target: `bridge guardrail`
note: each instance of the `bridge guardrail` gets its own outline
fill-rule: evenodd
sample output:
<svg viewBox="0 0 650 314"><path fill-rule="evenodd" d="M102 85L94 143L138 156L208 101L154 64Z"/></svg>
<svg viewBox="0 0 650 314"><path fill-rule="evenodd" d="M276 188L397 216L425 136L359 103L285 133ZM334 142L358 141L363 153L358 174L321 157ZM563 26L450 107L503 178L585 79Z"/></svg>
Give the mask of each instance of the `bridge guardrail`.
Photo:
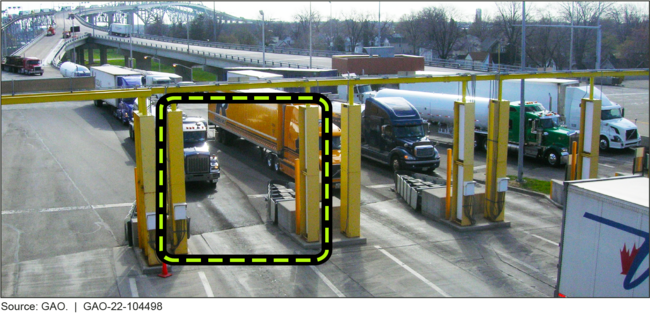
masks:
<svg viewBox="0 0 650 314"><path fill-rule="evenodd" d="M69 45L76 42L87 39L91 35L87 33L86 34L79 36L76 38L71 38L65 41L61 44L59 49L53 58L51 64L54 67L58 69L60 68L61 59L65 53L65 48ZM62 50L64 53L62 54L61 55Z"/></svg>
<svg viewBox="0 0 650 314"><path fill-rule="evenodd" d="M453 60L437 59L433 59L429 61L425 61L425 65L430 66L448 68L452 68L466 70L488 72L522 72L522 71L521 67L514 66L508 65L498 65L492 64L488 65L482 64L477 64L472 62L468 62L464 60ZM526 67L523 72L536 72L539 71L535 68Z"/></svg>
<svg viewBox="0 0 650 314"><path fill-rule="evenodd" d="M264 65L262 60L255 58L251 58L227 54L206 52L192 49L182 48L164 45L143 43L131 43L136 46L159 48L166 49L172 51L186 52L189 54L202 57L209 57L237 61L244 63L247 63L255 65ZM309 65L287 62L279 62L267 60L265 66L274 66L296 68L309 68ZM129 43L129 39L125 38L105 35L95 35L95 38L105 39L120 42ZM314 68L321 69L318 67L311 67ZM187 42L182 43L187 45Z"/></svg>

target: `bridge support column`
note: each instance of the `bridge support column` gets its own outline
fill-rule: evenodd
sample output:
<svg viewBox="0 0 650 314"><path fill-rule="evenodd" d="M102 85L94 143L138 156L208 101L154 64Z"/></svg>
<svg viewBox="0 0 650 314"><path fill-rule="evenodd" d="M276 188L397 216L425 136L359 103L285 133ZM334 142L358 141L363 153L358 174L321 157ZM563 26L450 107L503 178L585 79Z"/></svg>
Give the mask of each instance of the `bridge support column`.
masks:
<svg viewBox="0 0 650 314"><path fill-rule="evenodd" d="M94 63L94 49L89 47L87 50L88 50L88 65L90 65Z"/></svg>
<svg viewBox="0 0 650 314"><path fill-rule="evenodd" d="M107 22L109 26L112 24L113 24L114 18L114 13L107 13Z"/></svg>
<svg viewBox="0 0 650 314"><path fill-rule="evenodd" d="M108 63L107 56L107 48L105 47L101 47L99 48L100 54L100 65L106 64Z"/></svg>
<svg viewBox="0 0 650 314"><path fill-rule="evenodd" d="M84 51L83 47L77 47L79 48L75 48L76 58L76 60L75 60L77 64L83 65L85 64L85 60Z"/></svg>

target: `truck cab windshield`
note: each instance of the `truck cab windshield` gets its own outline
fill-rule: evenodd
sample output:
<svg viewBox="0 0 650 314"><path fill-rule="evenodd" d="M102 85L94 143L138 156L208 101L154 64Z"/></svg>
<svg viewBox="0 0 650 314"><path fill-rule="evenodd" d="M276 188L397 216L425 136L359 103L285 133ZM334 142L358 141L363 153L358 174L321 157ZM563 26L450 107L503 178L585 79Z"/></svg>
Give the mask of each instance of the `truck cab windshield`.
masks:
<svg viewBox="0 0 650 314"><path fill-rule="evenodd" d="M622 118L621 110L617 108L613 109L603 110L601 112L601 120L608 120Z"/></svg>
<svg viewBox="0 0 650 314"><path fill-rule="evenodd" d="M187 132L183 132L183 134L185 146L193 146L197 143L201 143L206 141L206 132L204 131L190 132L185 131Z"/></svg>
<svg viewBox="0 0 650 314"><path fill-rule="evenodd" d="M356 86L358 94L359 93L363 93L372 91L370 85L358 85L359 86Z"/></svg>
<svg viewBox="0 0 650 314"><path fill-rule="evenodd" d="M415 126L398 126L394 127L394 131L393 132L396 138L420 137L424 137L424 131L422 125L419 125Z"/></svg>
<svg viewBox="0 0 650 314"><path fill-rule="evenodd" d="M28 59L27 64L32 65L38 65L40 64L40 60L29 60Z"/></svg>
<svg viewBox="0 0 650 314"><path fill-rule="evenodd" d="M540 119L540 126L545 129L557 127L559 127L559 121L557 116L553 117L544 118Z"/></svg>

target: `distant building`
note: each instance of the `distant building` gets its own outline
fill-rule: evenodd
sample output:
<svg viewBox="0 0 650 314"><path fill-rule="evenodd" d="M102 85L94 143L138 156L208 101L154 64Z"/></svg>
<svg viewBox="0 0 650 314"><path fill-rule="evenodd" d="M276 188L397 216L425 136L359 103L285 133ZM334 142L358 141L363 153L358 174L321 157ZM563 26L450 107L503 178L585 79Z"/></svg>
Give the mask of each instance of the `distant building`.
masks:
<svg viewBox="0 0 650 314"><path fill-rule="evenodd" d="M479 7L479 9L476 9L475 21L478 22L482 20L482 11Z"/></svg>

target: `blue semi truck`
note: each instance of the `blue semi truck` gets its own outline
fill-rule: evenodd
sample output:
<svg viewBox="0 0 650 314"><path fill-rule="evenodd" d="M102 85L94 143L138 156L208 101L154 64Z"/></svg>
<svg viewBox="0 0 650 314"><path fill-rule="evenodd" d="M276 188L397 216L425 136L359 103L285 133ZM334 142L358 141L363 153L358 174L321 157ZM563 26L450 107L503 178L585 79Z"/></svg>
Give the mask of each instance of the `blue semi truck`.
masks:
<svg viewBox="0 0 650 314"><path fill-rule="evenodd" d="M401 97L388 97L384 98L372 98L366 99L365 108L362 114L362 127L361 152L363 157L391 166L394 171L407 170L431 173L440 165L440 156L433 143L428 138L428 124L420 115L413 105Z"/></svg>

